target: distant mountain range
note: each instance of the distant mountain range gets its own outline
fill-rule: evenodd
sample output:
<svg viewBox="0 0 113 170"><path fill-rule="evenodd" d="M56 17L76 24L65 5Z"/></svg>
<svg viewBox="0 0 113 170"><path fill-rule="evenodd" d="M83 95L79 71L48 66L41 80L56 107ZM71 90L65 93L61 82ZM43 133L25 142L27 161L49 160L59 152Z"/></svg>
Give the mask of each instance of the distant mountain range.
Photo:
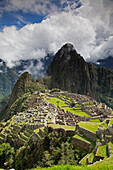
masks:
<svg viewBox="0 0 113 170"><path fill-rule="evenodd" d="M95 66L108 68L108 69L112 69L113 71L113 57L112 56L108 56L110 57L104 59L100 59L95 63L93 63Z"/></svg>

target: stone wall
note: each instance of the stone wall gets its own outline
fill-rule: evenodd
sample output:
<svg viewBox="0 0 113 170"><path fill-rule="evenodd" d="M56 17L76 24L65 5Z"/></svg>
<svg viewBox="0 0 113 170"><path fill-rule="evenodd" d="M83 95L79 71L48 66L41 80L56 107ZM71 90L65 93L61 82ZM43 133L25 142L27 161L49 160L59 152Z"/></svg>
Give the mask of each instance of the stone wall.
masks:
<svg viewBox="0 0 113 170"><path fill-rule="evenodd" d="M31 130L37 129L44 126L44 124L39 124L41 125L26 125L26 128L33 129Z"/></svg>
<svg viewBox="0 0 113 170"><path fill-rule="evenodd" d="M86 129L82 128L79 126L78 125L77 129L79 133L80 134L94 141L96 141L96 134Z"/></svg>
<svg viewBox="0 0 113 170"><path fill-rule="evenodd" d="M29 139L22 134L23 133L19 133L20 137L26 141Z"/></svg>
<svg viewBox="0 0 113 170"><path fill-rule="evenodd" d="M14 141L15 145L16 146L20 147L24 145L25 141L21 139L19 137Z"/></svg>
<svg viewBox="0 0 113 170"><path fill-rule="evenodd" d="M26 131L24 131L24 134L28 137L30 137L30 134Z"/></svg>
<svg viewBox="0 0 113 170"><path fill-rule="evenodd" d="M46 136L45 132L43 130L39 129L39 133L45 138Z"/></svg>
<svg viewBox="0 0 113 170"><path fill-rule="evenodd" d="M0 138L0 144L4 143L4 139Z"/></svg>
<svg viewBox="0 0 113 170"><path fill-rule="evenodd" d="M39 142L39 144L42 140L41 139L37 134L33 133L32 137L31 135L31 139L35 144L35 142Z"/></svg>
<svg viewBox="0 0 113 170"><path fill-rule="evenodd" d="M87 142L81 140L74 137L72 139L72 143L74 147L78 147L83 150L85 150L89 152L91 151L91 144Z"/></svg>
<svg viewBox="0 0 113 170"><path fill-rule="evenodd" d="M51 127L48 127L48 131L47 129L48 132L57 131L59 134L60 132L64 134L64 136L68 137L76 135L75 134L75 130L66 130L62 128L57 128L55 129Z"/></svg>
<svg viewBox="0 0 113 170"><path fill-rule="evenodd" d="M113 127L110 126L106 129L109 131L107 131L109 135L113 135Z"/></svg>

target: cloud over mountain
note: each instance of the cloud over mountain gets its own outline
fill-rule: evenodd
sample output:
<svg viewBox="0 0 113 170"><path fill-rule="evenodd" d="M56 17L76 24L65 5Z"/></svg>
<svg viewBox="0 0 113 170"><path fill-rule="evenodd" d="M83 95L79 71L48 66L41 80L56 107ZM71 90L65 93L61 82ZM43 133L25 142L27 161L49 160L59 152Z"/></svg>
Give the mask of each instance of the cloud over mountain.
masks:
<svg viewBox="0 0 113 170"><path fill-rule="evenodd" d="M57 9L59 8L53 4L53 8L47 13L50 13L46 17L41 23L29 24L20 29L17 29L16 26L6 27L0 33L0 58L4 60L10 68L11 67L16 64L19 60L35 59L39 60L44 57L47 53L55 53L61 46L67 42L69 42L73 44L78 52L86 59L89 59L94 61L100 58L104 58L110 55L113 55L113 50L112 46L113 42L113 1L111 0L96 0L66 1L66 2L62 0L61 6L61 10ZM11 0L9 5L7 5L7 10L18 10L23 9L26 13L32 5L32 10L37 11L43 10L43 8L38 9L34 9L37 2L36 0L31 1L29 0L28 4L28 0L18 1ZM53 2L48 0L41 3L47 5Z"/></svg>

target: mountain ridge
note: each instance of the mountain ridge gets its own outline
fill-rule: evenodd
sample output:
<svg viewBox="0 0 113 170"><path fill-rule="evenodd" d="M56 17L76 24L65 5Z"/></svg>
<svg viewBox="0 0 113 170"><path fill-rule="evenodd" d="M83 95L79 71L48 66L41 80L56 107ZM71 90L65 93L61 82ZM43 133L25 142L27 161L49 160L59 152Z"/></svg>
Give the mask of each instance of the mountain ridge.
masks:
<svg viewBox="0 0 113 170"><path fill-rule="evenodd" d="M104 97L106 97L110 98L111 101L112 99L113 91L112 86L113 88L113 70L105 69L107 68L97 67L90 63L86 63L84 59L76 52L77 51L73 49L73 45L71 46L72 48L68 48L68 44L65 44L56 54L53 60L49 66L47 70L47 75L50 76L51 76L51 88L59 88L63 90L68 90L66 91L72 92L89 95L90 96L98 100L100 100L102 101ZM113 107L112 102L109 101L109 99L106 99L108 105Z"/></svg>

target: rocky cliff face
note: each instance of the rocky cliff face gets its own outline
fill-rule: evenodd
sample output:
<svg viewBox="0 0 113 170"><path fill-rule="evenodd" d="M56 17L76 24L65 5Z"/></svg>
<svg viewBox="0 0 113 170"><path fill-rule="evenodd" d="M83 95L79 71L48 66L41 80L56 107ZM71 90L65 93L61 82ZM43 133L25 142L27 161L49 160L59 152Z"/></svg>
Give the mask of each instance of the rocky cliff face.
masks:
<svg viewBox="0 0 113 170"><path fill-rule="evenodd" d="M54 88L56 87L59 88L63 90L67 90L70 92L76 92L81 94L85 94L90 96L96 99L100 99L100 100L104 98L105 97L103 96L112 98L113 94L113 71L111 70L100 67L97 67L92 64L88 63L85 62L83 58L79 55L71 44L65 44L56 54L47 71L47 73L50 77L51 75L51 87Z"/></svg>
<svg viewBox="0 0 113 170"><path fill-rule="evenodd" d="M36 82L28 72L26 72L22 74L17 81L15 85L11 94L10 100L9 101L8 108L20 97L25 93L26 93L28 89L31 85L31 83L36 83Z"/></svg>
<svg viewBox="0 0 113 170"><path fill-rule="evenodd" d="M47 71L48 75L51 75L52 77L51 86L59 88L63 90L67 90L71 92L75 92L89 95L93 97L95 96L95 92L93 91L92 90L92 85L90 82L90 76L89 69L88 65L84 60L76 51L73 46L74 45L69 44L65 44L57 53L54 58Z"/></svg>

